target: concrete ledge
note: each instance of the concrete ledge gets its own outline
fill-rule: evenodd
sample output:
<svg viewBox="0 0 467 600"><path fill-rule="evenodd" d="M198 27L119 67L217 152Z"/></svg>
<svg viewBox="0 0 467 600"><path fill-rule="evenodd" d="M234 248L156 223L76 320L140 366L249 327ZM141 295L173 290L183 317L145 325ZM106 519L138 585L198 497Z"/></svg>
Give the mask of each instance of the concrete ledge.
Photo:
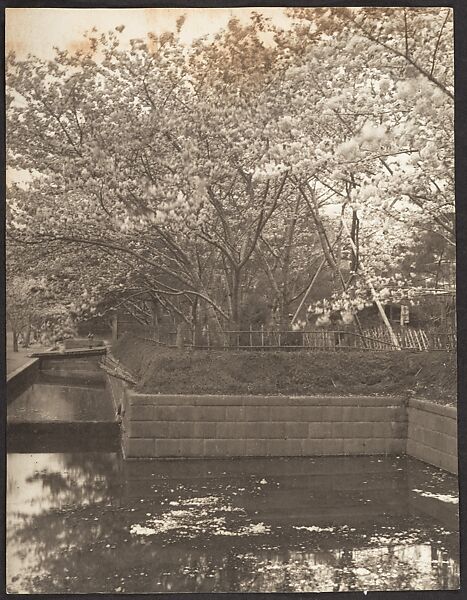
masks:
<svg viewBox="0 0 467 600"><path fill-rule="evenodd" d="M14 371L7 375L7 403L9 403L13 400L30 385L32 380L39 369L39 359L35 358L31 358L30 360Z"/></svg>

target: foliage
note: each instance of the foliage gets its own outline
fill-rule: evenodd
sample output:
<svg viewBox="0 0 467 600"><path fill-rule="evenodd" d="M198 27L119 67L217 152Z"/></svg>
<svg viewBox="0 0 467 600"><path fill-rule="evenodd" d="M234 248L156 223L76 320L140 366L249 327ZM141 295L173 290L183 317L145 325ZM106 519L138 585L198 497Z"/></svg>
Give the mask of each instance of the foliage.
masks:
<svg viewBox="0 0 467 600"><path fill-rule="evenodd" d="M306 290L322 255L334 282L326 301L312 306L311 311L326 319L331 310L340 310L347 320L377 297L382 301L412 298L421 284L405 267L422 231L438 236L446 248L454 246L452 17L450 9L338 9L290 9L290 27L280 30L256 12L245 26L234 18L215 37L182 45L179 30L131 42L130 49L119 43L120 28L107 34L89 32L87 51L57 51L54 61L8 59L8 165L32 173L27 188L11 187L7 211L10 244L37 244L74 253L77 297L66 305L75 318L101 313L122 304L147 321L156 306L177 320L196 324L210 321L219 331L248 317L244 302L258 295L269 311L268 320L286 321ZM348 239L351 228L357 251ZM54 285L58 297L64 292Z"/></svg>

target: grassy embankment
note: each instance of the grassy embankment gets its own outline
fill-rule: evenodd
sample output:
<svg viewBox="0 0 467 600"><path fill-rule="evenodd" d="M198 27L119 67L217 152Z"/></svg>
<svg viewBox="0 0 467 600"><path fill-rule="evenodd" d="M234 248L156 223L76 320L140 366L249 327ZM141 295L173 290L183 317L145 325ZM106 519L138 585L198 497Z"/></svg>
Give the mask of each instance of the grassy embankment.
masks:
<svg viewBox="0 0 467 600"><path fill-rule="evenodd" d="M138 390L147 393L242 394L312 395L317 394L342 395L361 394L370 395L393 394L422 397L441 404L456 404L456 353L444 352L272 352L183 350L169 349L125 334L113 348L114 356L134 374L139 381Z"/></svg>

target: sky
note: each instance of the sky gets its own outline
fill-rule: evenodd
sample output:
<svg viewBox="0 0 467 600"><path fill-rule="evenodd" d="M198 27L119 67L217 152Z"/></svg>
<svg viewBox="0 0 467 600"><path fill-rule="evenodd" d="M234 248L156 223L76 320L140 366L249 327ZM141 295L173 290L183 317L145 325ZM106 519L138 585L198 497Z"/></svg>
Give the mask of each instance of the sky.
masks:
<svg viewBox="0 0 467 600"><path fill-rule="evenodd" d="M229 19L234 15L241 20L247 20L253 9L268 16L275 24L283 24L286 19L282 8L183 8L107 9L6 8L6 51L14 50L19 58L25 58L29 53L44 59L51 59L54 55L53 46L74 50L78 49L83 40L83 34L95 26L99 32L105 32L121 25L126 25L121 38L125 43L134 38L144 38L148 32L159 33L169 30L175 31L176 20L182 15L186 15L186 21L182 31L182 39L189 43L195 38L214 33L226 25Z"/></svg>
<svg viewBox="0 0 467 600"><path fill-rule="evenodd" d="M46 60L54 59L54 47L76 51L83 45L85 32L95 27L100 32L106 32L125 24L125 29L119 37L123 46L133 38L145 38L148 32L159 34L165 31L175 31L177 19L184 14L186 18L181 34L182 41L189 43L197 38L215 33L224 27L234 15L242 21L248 21L252 11L261 12L277 25L284 25L287 21L283 8L171 8L122 9L112 8L107 9L21 8L6 8L5 38L6 52L14 51L19 59L25 59L30 54ZM21 183L29 180L29 174L7 168L7 185L16 182Z"/></svg>

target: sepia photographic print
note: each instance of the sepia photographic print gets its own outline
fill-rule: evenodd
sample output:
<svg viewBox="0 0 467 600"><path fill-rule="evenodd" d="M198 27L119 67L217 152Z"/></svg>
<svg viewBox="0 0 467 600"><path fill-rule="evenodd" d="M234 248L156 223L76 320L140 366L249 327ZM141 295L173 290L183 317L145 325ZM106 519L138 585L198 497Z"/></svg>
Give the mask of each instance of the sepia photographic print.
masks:
<svg viewBox="0 0 467 600"><path fill-rule="evenodd" d="M312 592L454 590L460 587L457 426L456 233L454 189L454 11L448 7L289 7L269 8L6 8L6 338L7 362L6 585L10 594L75 594Z"/></svg>

